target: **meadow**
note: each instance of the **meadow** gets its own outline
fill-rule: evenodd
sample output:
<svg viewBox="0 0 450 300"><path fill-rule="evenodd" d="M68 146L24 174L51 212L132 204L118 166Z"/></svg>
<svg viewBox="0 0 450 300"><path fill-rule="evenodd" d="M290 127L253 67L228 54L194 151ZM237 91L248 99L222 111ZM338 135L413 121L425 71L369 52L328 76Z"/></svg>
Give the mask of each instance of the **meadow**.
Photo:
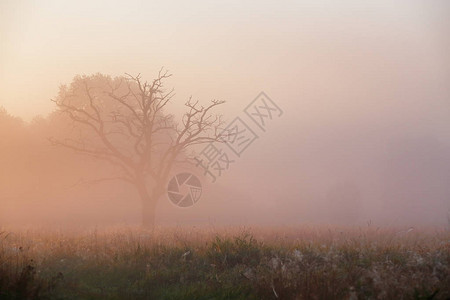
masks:
<svg viewBox="0 0 450 300"><path fill-rule="evenodd" d="M259 228L202 228L190 227L160 228L150 231L130 227L98 228L89 230L25 229L1 228L0 233L0 299L352 299L450 299L450 231L443 229L386 229L369 226L362 228L304 227Z"/></svg>

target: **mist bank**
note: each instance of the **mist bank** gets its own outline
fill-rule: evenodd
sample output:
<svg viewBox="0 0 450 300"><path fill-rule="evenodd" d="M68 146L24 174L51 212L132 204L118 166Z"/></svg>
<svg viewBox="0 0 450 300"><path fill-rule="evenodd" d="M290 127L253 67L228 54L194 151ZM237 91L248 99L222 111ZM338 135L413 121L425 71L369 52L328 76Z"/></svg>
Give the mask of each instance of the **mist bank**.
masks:
<svg viewBox="0 0 450 300"><path fill-rule="evenodd" d="M201 178L203 190L200 200L193 207L181 208L172 205L166 195L159 200L157 207L157 224L165 226L192 225L220 226L225 225L263 225L278 226L302 224L360 226L370 223L379 226L448 226L450 190L450 150L448 142L431 134L405 132L390 134L379 124L378 130L367 131L367 125L374 127L375 122L362 122L357 126L350 126L344 122L334 127L318 127L309 131L289 125L292 115L288 113L263 135L214 183L197 168L178 169L173 171L189 171ZM139 225L141 204L134 189L122 182L91 183L90 181L110 174L112 170L107 164L50 145L48 138L71 128L55 114L26 123L2 111L0 118L1 147L0 198L0 220L2 225L60 226L129 225Z"/></svg>

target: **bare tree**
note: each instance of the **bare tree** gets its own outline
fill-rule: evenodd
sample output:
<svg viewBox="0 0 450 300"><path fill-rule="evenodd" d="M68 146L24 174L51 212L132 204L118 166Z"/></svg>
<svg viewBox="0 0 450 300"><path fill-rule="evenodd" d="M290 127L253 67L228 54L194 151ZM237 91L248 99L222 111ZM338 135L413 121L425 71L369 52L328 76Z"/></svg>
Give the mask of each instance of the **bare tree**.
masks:
<svg viewBox="0 0 450 300"><path fill-rule="evenodd" d="M62 86L55 101L58 111L68 116L79 133L77 137L60 139L52 138L51 143L107 162L118 171L114 176L99 179L96 181L121 180L133 185L136 189L142 202L142 221L144 227L153 227L155 219L155 208L158 200L165 191L167 181L171 171L180 158L187 159L187 150L195 145L221 140L222 122L220 115L213 114L213 110L225 102L214 100L206 106L201 106L198 102L190 99L184 104L186 109L179 122L176 122L173 115L164 113L164 110L173 96L173 90L166 91L162 83L172 75L161 69L157 78L150 82L143 81L140 75L134 76L129 75L113 79L100 74L92 76L77 76L69 87Z"/></svg>

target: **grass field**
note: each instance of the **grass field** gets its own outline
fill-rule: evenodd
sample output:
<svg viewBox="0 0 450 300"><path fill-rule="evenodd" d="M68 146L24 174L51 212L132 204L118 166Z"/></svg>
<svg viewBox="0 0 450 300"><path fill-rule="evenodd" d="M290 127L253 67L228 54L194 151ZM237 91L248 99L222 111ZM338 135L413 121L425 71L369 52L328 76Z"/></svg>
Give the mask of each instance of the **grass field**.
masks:
<svg viewBox="0 0 450 300"><path fill-rule="evenodd" d="M450 299L450 230L409 230L379 229L369 226L365 228L353 228L329 229L321 227L281 228L228 228L216 229L183 228L157 229L153 232L132 228L98 229L89 231L75 230L22 230L2 229L0 235L0 299L355 299Z"/></svg>

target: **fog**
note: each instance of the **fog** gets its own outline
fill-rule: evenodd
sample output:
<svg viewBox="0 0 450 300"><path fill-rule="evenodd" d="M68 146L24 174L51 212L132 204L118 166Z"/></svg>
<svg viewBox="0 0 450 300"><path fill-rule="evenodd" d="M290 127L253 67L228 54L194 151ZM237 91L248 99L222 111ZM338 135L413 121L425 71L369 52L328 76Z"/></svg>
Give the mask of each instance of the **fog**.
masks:
<svg viewBox="0 0 450 300"><path fill-rule="evenodd" d="M65 5L54 2L3 1L0 5L0 107L0 201L0 225L77 226L139 224L141 220L141 203L135 188L119 181L88 184L88 180L104 177L114 171L111 165L52 145L48 138L74 135L69 122L56 112L57 106L49 99L57 99L61 83L69 86L76 75L102 73L113 77L141 73L145 80L152 81L162 66L173 73L164 86L176 92L166 110L180 120L186 100L190 97L203 103L215 99L227 101L217 110L228 124L240 116L259 137L213 182L199 167L178 166L170 173L190 172L198 176L202 184L202 196L193 206L181 208L171 203L166 194L159 199L156 210L156 224L161 225L288 225L305 224L401 226L449 226L450 215L450 3L443 1L379 1L371 4L348 0L338 5L329 1L300 2L229 2L222 4L197 0L189 5L174 0L163 3L75 2ZM262 91L282 110L282 115L274 114L263 131L243 111ZM194 149L199 153L203 148L199 146Z"/></svg>

